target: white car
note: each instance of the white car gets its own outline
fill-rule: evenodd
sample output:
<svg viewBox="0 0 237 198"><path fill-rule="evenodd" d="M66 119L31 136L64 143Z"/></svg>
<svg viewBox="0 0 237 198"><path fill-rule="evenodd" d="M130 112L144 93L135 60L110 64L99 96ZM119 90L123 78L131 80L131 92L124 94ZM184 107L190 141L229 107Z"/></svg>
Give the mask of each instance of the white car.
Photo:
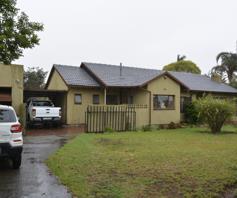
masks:
<svg viewBox="0 0 237 198"><path fill-rule="evenodd" d="M57 126L61 124L61 108L59 107L55 107L53 103L49 100L45 100L33 98L30 98L27 103L27 119L28 125L41 124L53 124Z"/></svg>
<svg viewBox="0 0 237 198"><path fill-rule="evenodd" d="M23 146L22 127L18 120L17 116L14 109L12 108L13 107L0 105L0 158L4 158L6 157L11 159L12 160L12 164L14 169L18 169L21 165L22 154Z"/></svg>

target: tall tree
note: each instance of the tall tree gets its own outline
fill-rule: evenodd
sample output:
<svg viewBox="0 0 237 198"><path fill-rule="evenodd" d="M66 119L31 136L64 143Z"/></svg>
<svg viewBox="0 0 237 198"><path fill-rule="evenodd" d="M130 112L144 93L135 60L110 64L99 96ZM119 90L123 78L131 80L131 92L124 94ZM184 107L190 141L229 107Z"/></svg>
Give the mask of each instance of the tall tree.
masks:
<svg viewBox="0 0 237 198"><path fill-rule="evenodd" d="M1 0L0 3L0 62L6 64L11 64L11 62L17 59L23 55L23 50L29 48L33 48L34 46L39 44L39 38L36 33L43 30L43 25L39 23L29 21L29 17L23 12L19 13L19 9L16 6L16 0Z"/></svg>
<svg viewBox="0 0 237 198"><path fill-rule="evenodd" d="M45 80L48 72L44 71L43 68L35 67L30 68L28 67L27 71L24 72L24 88L29 89L40 89L44 88L45 84Z"/></svg>
<svg viewBox="0 0 237 198"><path fill-rule="evenodd" d="M236 53L226 52L221 52L221 53L217 55L216 59L217 63L217 66L213 67L212 70L212 71L217 72L225 76L229 82L230 84L233 81L235 76L234 75L237 70L237 55Z"/></svg>
<svg viewBox="0 0 237 198"><path fill-rule="evenodd" d="M201 74L201 70L200 69L196 64L191 61L185 60L181 60L170 64L163 67L163 70L168 71L172 71L185 72L192 73Z"/></svg>

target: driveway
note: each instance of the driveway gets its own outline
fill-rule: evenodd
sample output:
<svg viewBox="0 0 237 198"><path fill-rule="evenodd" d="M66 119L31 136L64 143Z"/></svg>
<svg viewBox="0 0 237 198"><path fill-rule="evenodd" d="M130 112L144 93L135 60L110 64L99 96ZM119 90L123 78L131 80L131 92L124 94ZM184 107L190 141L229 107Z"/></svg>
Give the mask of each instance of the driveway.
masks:
<svg viewBox="0 0 237 198"><path fill-rule="evenodd" d="M68 139L73 138L81 130L77 128L61 128L63 129L50 130L46 130L42 129L38 130L32 130L28 132L29 135L24 138L24 145L22 167L18 170L13 170L11 169L8 161L0 161L0 197L3 198L42 198L69 198L73 196L68 192L65 186L61 185L57 179L49 171L47 167L44 163L48 156L54 152L64 144Z"/></svg>

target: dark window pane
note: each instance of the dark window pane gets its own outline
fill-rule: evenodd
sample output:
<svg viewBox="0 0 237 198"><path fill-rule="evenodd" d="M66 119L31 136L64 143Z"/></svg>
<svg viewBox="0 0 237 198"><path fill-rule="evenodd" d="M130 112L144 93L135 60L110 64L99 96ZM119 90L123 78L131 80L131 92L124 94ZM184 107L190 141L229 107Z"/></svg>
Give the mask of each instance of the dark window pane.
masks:
<svg viewBox="0 0 237 198"><path fill-rule="evenodd" d="M16 117L13 111L12 110L8 110L0 109L0 123L7 122L16 122Z"/></svg>
<svg viewBox="0 0 237 198"><path fill-rule="evenodd" d="M174 96L172 95L154 95L153 98L153 105L154 109L174 109Z"/></svg>
<svg viewBox="0 0 237 198"><path fill-rule="evenodd" d="M49 101L34 101L33 104L33 106L37 106L41 107L48 106L53 106L53 104Z"/></svg>
<svg viewBox="0 0 237 198"><path fill-rule="evenodd" d="M93 104L99 104L99 95L93 95Z"/></svg>
<svg viewBox="0 0 237 198"><path fill-rule="evenodd" d="M106 99L106 103L109 105L117 105L118 103L118 96L116 95L107 95Z"/></svg>
<svg viewBox="0 0 237 198"><path fill-rule="evenodd" d="M128 104L133 104L133 96L128 96Z"/></svg>

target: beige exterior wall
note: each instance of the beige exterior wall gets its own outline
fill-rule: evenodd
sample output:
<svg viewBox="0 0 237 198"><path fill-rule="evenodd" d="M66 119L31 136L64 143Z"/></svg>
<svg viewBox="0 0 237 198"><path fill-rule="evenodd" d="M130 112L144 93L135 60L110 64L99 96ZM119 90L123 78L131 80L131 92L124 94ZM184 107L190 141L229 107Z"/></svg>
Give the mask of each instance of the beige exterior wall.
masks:
<svg viewBox="0 0 237 198"><path fill-rule="evenodd" d="M179 123L180 121L180 85L176 82L170 78L166 76L163 76L149 83L147 89L152 92L151 93L151 124L168 124L171 122ZM153 107L153 96L154 94L161 95L174 95L175 99L175 106L174 110L154 110Z"/></svg>
<svg viewBox="0 0 237 198"><path fill-rule="evenodd" d="M67 91L68 89L67 85L65 83L59 74L55 69L52 75L51 79L48 85L48 88L46 89L50 90L54 90Z"/></svg>
<svg viewBox="0 0 237 198"><path fill-rule="evenodd" d="M6 65L0 64L0 87L6 87L11 88L12 101L12 105L18 114L19 114L21 104L23 104L23 74L24 70L22 65Z"/></svg>
<svg viewBox="0 0 237 198"><path fill-rule="evenodd" d="M67 124L75 125L77 124L81 124L85 123L85 113L87 106L93 104L93 96L94 94L98 94L100 97L100 104L103 104L104 102L104 93L102 89L98 88L72 88L74 89L69 89L67 97ZM75 94L81 94L82 98L82 104L75 104L74 98L75 96Z"/></svg>

